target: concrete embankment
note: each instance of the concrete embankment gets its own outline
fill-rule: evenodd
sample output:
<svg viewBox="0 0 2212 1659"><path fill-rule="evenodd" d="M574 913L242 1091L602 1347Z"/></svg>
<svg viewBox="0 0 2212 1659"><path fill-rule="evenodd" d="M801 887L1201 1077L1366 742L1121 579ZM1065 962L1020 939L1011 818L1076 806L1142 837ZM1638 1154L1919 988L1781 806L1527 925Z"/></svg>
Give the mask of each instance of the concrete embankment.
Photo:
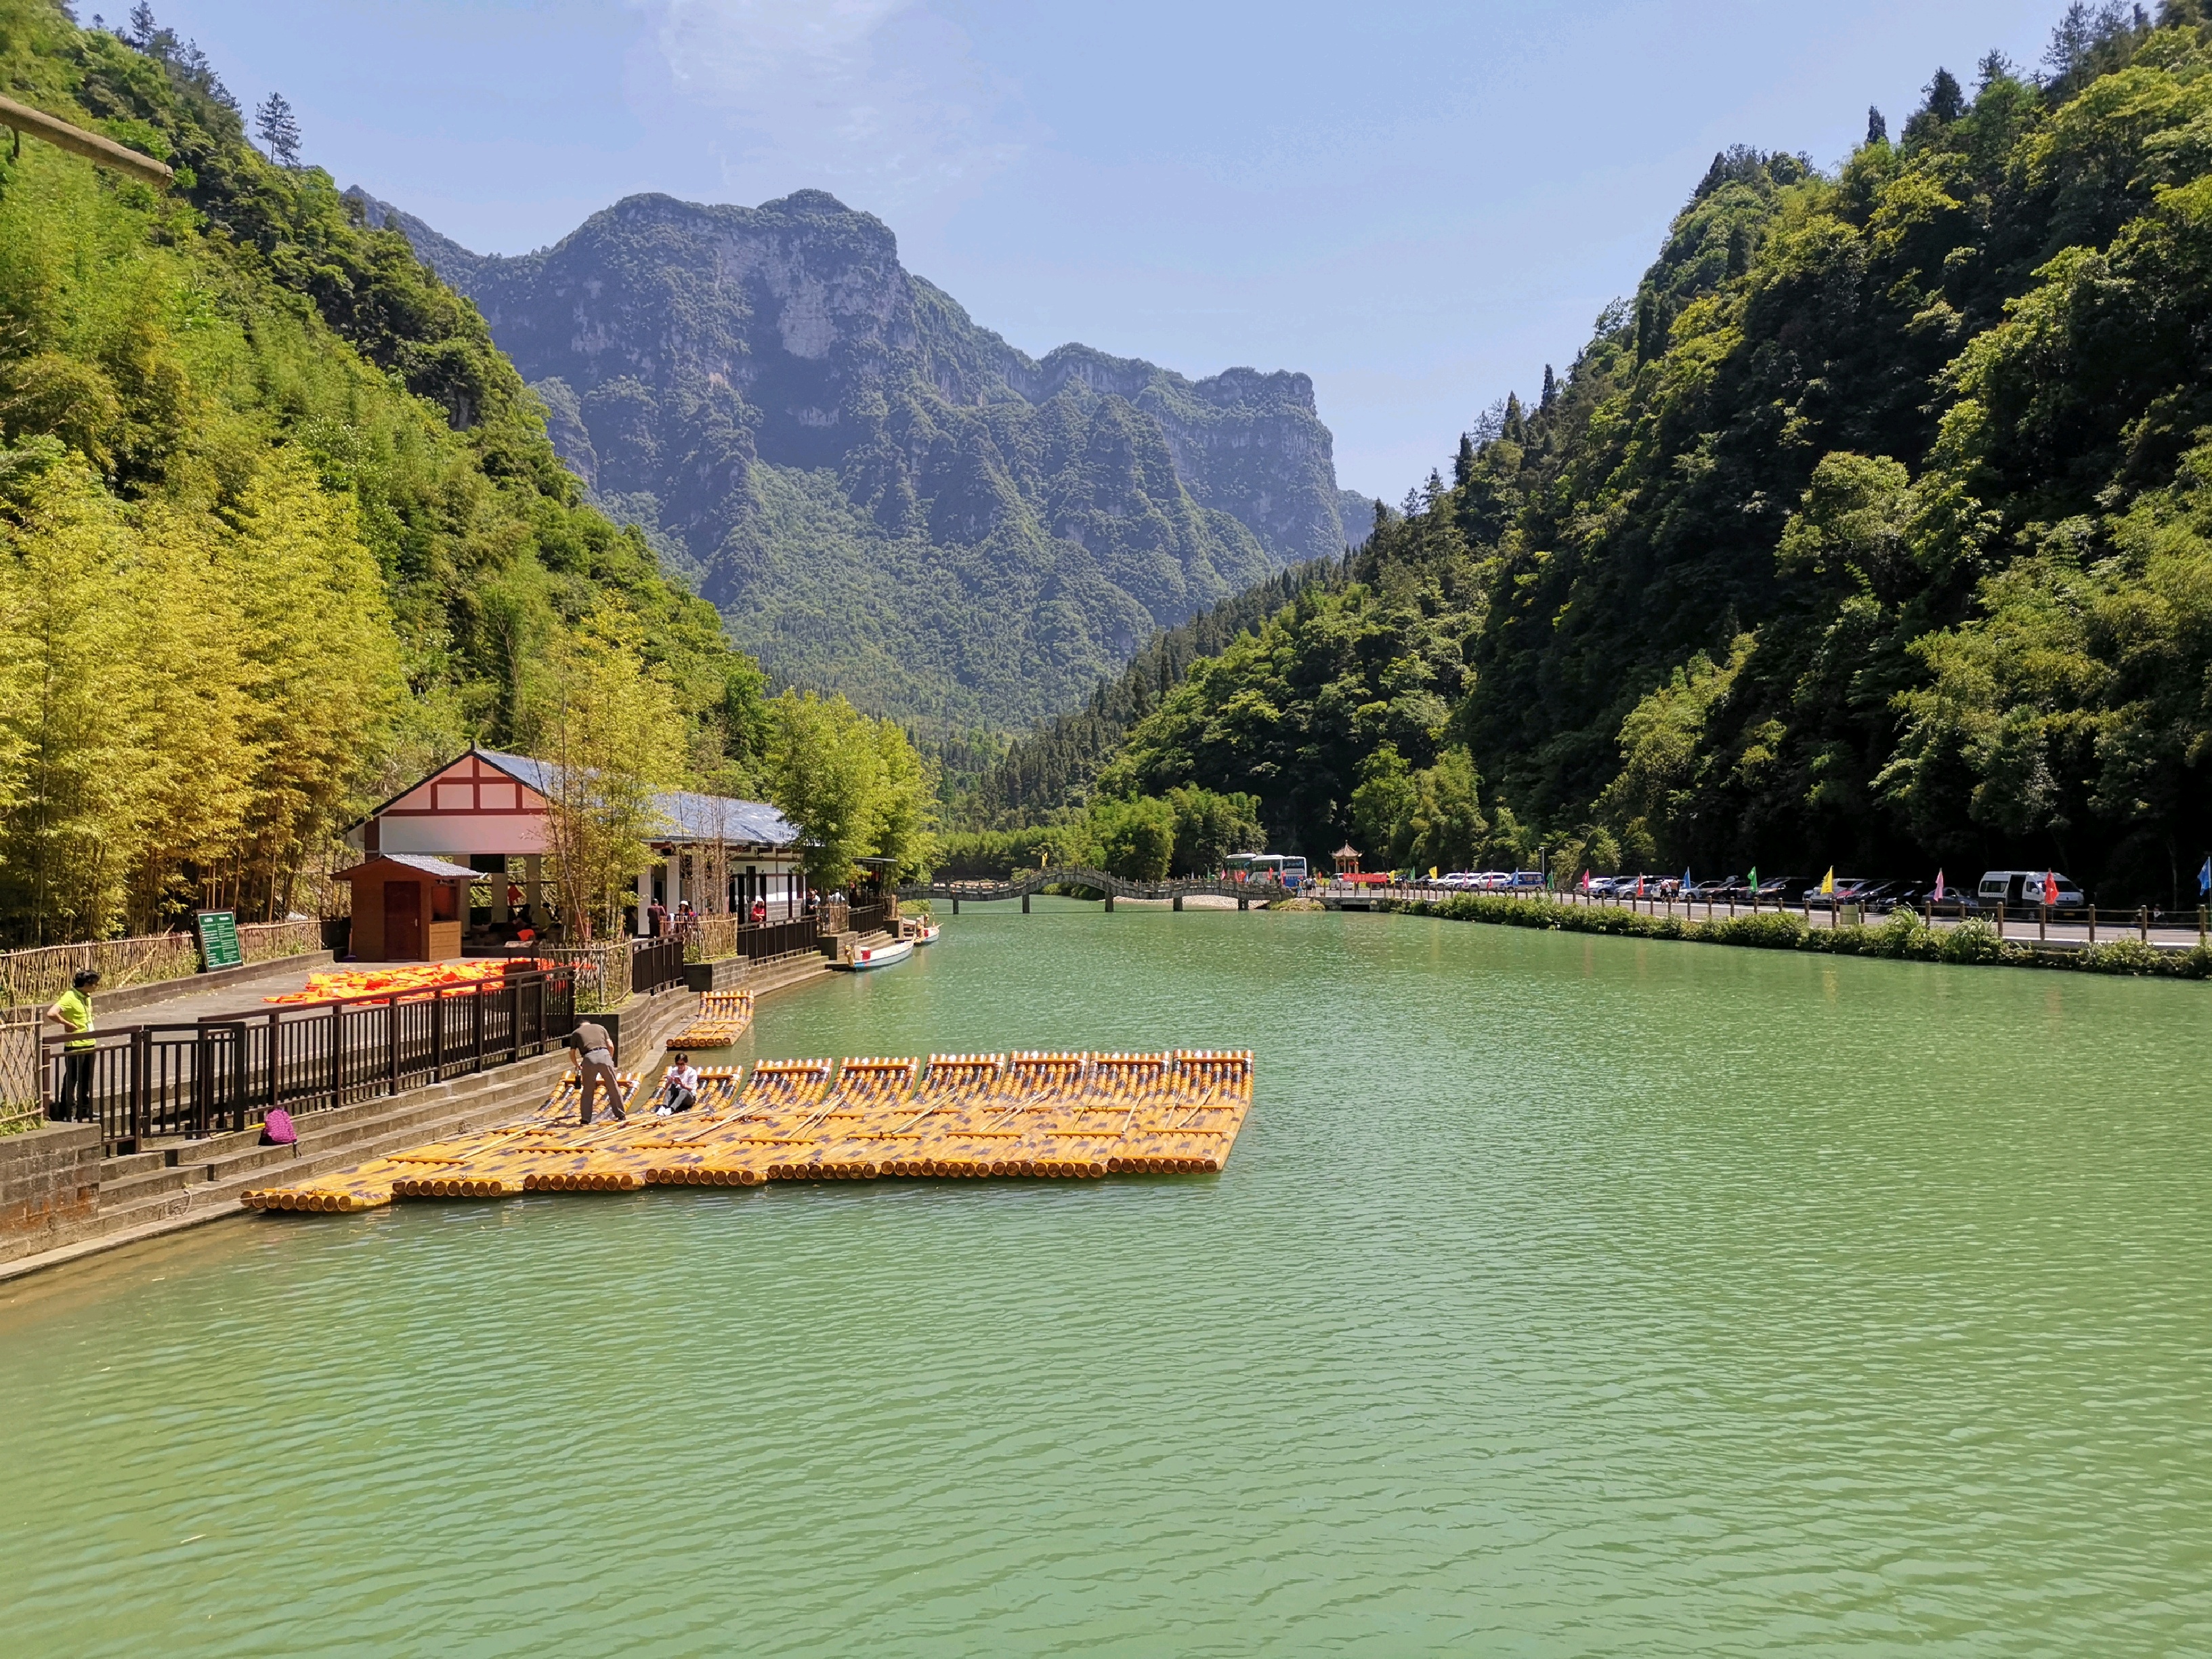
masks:
<svg viewBox="0 0 2212 1659"><path fill-rule="evenodd" d="M542 1102L568 1066L565 1049L332 1110L297 1114L298 1143L289 1147L263 1147L257 1127L103 1159L96 1125L55 1124L0 1138L0 1282L192 1226L247 1214L238 1200L247 1188L308 1178L362 1161L503 1122ZM673 987L599 1018L614 1030L623 1069L657 1073L669 1037L696 1015L698 995ZM744 968L731 978L761 996L828 976L827 959L811 953Z"/></svg>

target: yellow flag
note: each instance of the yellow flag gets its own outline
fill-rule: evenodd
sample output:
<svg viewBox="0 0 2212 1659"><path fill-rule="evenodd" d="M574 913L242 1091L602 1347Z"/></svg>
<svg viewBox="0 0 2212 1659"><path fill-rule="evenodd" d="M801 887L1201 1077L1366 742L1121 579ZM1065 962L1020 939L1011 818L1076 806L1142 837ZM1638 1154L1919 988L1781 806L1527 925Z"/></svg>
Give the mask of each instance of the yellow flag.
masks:
<svg viewBox="0 0 2212 1659"><path fill-rule="evenodd" d="M1824 895L1832 896L1835 888L1835 878L1832 866L1824 877L1819 890Z"/></svg>
<svg viewBox="0 0 2212 1659"><path fill-rule="evenodd" d="M1438 877L1438 868L1435 866L1431 866L1428 872L1429 878L1433 880Z"/></svg>

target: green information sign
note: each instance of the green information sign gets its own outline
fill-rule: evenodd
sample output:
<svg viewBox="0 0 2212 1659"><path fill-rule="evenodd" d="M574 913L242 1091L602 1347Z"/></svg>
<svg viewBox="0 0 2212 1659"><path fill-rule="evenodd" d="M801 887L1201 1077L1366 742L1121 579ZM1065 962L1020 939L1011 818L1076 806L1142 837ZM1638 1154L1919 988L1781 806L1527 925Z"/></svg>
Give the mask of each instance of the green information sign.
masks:
<svg viewBox="0 0 2212 1659"><path fill-rule="evenodd" d="M203 911L196 913L196 923L204 971L240 965L243 960L234 911Z"/></svg>

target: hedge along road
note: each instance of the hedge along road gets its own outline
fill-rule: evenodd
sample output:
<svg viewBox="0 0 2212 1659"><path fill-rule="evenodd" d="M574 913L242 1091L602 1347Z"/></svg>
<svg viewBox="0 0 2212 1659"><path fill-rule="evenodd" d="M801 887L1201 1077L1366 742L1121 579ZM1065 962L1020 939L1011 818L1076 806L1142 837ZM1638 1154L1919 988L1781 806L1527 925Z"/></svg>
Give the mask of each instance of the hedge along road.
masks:
<svg viewBox="0 0 2212 1659"><path fill-rule="evenodd" d="M844 1183L416 1205L365 1218L254 1218L27 1281L0 1298L0 1394L9 1406L9 1656L311 1651L686 1654L729 1646L794 1655L1825 1652L2162 1654L2202 1648L2212 1623L2211 1137L2202 987L1678 945L1376 915L1121 910L1048 898L960 916L908 964L767 999L744 1056L1250 1045L1259 1055L1254 1113L1223 1176L1093 1182Z"/></svg>
<svg viewBox="0 0 2212 1659"><path fill-rule="evenodd" d="M1772 904L1754 911L1747 904L1655 900L1633 905L1567 894L1522 896L1494 893L1429 894L1417 889L1385 889L1356 894L1363 905L1389 912L1549 930L1856 956L1944 962L1954 965L2033 966L2112 974L2200 979L2212 977L2212 950L2197 930L2136 925L2136 912L2108 913L2101 924L2008 920L2001 934L1993 918L1936 916L1931 926L1909 907L1898 907L1873 924L1850 923L1827 910L1803 913Z"/></svg>

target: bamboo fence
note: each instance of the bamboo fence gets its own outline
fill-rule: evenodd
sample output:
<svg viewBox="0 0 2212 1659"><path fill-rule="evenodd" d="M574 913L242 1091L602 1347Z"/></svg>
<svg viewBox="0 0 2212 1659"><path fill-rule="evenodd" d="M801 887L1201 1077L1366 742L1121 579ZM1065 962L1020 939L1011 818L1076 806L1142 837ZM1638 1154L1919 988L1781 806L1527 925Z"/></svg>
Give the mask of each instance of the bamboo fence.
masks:
<svg viewBox="0 0 2212 1659"><path fill-rule="evenodd" d="M68 988L76 972L89 968L99 970L105 990L185 978L198 971L198 948L192 935L180 933L47 946L0 953L0 1004L11 1008L26 1005L45 1006ZM310 920L240 925L237 929L243 961L249 964L312 952L321 948L320 922Z"/></svg>

